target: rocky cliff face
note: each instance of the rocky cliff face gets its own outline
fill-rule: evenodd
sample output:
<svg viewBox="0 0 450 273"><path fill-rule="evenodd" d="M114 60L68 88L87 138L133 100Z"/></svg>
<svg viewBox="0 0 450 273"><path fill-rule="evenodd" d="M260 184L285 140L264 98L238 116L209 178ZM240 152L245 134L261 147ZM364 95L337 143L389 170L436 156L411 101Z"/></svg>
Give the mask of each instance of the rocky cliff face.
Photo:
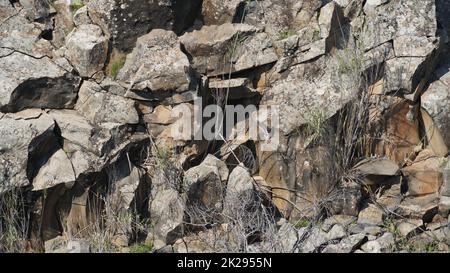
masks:
<svg viewBox="0 0 450 273"><path fill-rule="evenodd" d="M67 252L155 251L166 252L354 252L449 251L450 175L450 2L446 0L190 0L0 0L0 251ZM279 145L268 152L262 140L252 136L247 128L243 138L228 140L226 132L216 139L194 138L191 132L182 138L175 137L174 132L180 124L191 122L195 110L206 109L208 105L252 106L259 115L265 107L276 106L279 119ZM241 120L232 119L232 129L251 119L252 112ZM199 97L203 100L199 109L195 102Z"/></svg>

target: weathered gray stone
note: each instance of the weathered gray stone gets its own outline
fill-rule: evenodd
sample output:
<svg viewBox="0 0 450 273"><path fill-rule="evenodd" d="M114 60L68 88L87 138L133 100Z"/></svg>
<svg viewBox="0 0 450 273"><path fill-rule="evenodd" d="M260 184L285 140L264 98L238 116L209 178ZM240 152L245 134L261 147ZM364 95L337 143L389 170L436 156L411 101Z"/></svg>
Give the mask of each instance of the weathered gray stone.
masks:
<svg viewBox="0 0 450 273"><path fill-rule="evenodd" d="M432 118L447 147L448 149L450 146L450 111L448 106L450 102L450 93L449 89L450 83L450 63L438 68L434 74L433 81L425 92L421 97L421 105Z"/></svg>
<svg viewBox="0 0 450 273"><path fill-rule="evenodd" d="M333 58L323 57L314 62L297 65L291 70L286 78L275 83L269 90L265 91L261 104L264 105L277 105L279 110L280 126L282 133L288 134L303 125L308 123L315 116L321 116L326 120L332 116L348 102L352 99L355 91L350 85L344 75L337 77L334 70L330 70L332 64L338 65ZM341 87L338 90L334 84L338 80Z"/></svg>
<svg viewBox="0 0 450 273"><path fill-rule="evenodd" d="M305 1L287 0L277 1L279 0L267 0L263 1L250 1L246 3L244 22L245 23L259 27L263 26L265 30L273 40L279 39L282 36L289 33L303 28L316 20L318 11L322 5L322 1L318 0Z"/></svg>
<svg viewBox="0 0 450 273"><path fill-rule="evenodd" d="M399 174L399 169L398 165L394 162L388 159L368 159L361 161L354 166L354 170L355 169L366 175L371 175L390 176L394 176Z"/></svg>
<svg viewBox="0 0 450 273"><path fill-rule="evenodd" d="M391 252L391 249L395 242L394 237L392 233L386 233L374 241L370 241L362 245L361 248L364 252L371 253Z"/></svg>
<svg viewBox="0 0 450 273"><path fill-rule="evenodd" d="M73 23L78 27L82 25L85 25L92 24L92 20L90 18L88 14L87 6L84 6L79 9L73 14Z"/></svg>
<svg viewBox="0 0 450 273"><path fill-rule="evenodd" d="M157 249L169 244L174 243L180 234L180 229L183 224L183 219L185 212L186 199L184 195L180 195L175 189L168 188L158 192L153 200L151 200L150 208L150 212L152 216L152 221L154 224L153 232L149 233L149 238L152 239L154 247Z"/></svg>
<svg viewBox="0 0 450 273"><path fill-rule="evenodd" d="M340 239L346 236L346 233L344 229L341 225L335 224L328 233L323 231L317 227L312 229L310 234L303 243L299 247L301 252L312 252L316 250L321 246L331 241Z"/></svg>
<svg viewBox="0 0 450 273"><path fill-rule="evenodd" d="M192 56L192 66L198 72L209 76L218 75L245 70L276 62L278 58L270 41L265 33L261 33L257 28L246 24L231 24L227 23L219 26L206 26L199 30L184 34L180 39L187 52Z"/></svg>
<svg viewBox="0 0 450 273"><path fill-rule="evenodd" d="M373 10L367 14L366 21L363 31L363 43L367 51L368 50L392 40L394 45L396 58L391 59L386 62L385 79L385 92L389 93L397 91L401 91L405 94L411 94L424 86L421 81L426 80L429 76L434 64L435 55L433 55L439 44L438 39L435 37L437 28L435 9L435 1L427 0L418 2L417 5L409 1L390 1L383 5L378 5L382 2L371 4L366 3L366 6L372 6ZM421 11L419 16L417 10ZM414 44L413 48L410 46Z"/></svg>
<svg viewBox="0 0 450 273"><path fill-rule="evenodd" d="M137 189L140 184L142 178L142 174L140 170L132 163L127 160L128 159L123 159L118 162L112 166L108 170L108 174L111 178L110 180L113 185L111 192L111 196L115 202L119 209L128 210L131 208L132 203L135 198ZM129 224L131 229L131 222L127 224Z"/></svg>
<svg viewBox="0 0 450 273"><path fill-rule="evenodd" d="M396 225L398 231L400 235L406 238L413 236L418 232L422 231L424 228L423 221L420 219L409 219L401 221Z"/></svg>
<svg viewBox="0 0 450 273"><path fill-rule="evenodd" d="M39 171L33 180L33 190L36 191L47 189L56 186L56 185L64 183L67 188L71 188L76 179L73 168L71 162L65 152L61 149L59 149L49 158L45 165L40 168Z"/></svg>
<svg viewBox="0 0 450 273"><path fill-rule="evenodd" d="M47 19L48 21L47 25L48 29L46 33L46 38L51 40L51 44L56 48L60 48L64 46L66 41L66 36L72 31L75 26L73 16L73 8L72 4L75 4L74 0L69 1L65 0L54 0L51 4L57 12L53 15Z"/></svg>
<svg viewBox="0 0 450 273"><path fill-rule="evenodd" d="M294 226L288 222L287 222L282 225L278 231L277 235L281 242L281 252L288 253L289 253L293 252L296 242L297 244L298 237L298 233Z"/></svg>
<svg viewBox="0 0 450 273"><path fill-rule="evenodd" d="M76 99L80 78L73 75L56 64L51 59L44 57L39 59L16 52L1 58L0 67L0 111L6 112L15 111L19 111L26 108L72 108Z"/></svg>
<svg viewBox="0 0 450 273"><path fill-rule="evenodd" d="M131 50L134 46L137 38L147 33L153 29L170 29L174 22L173 13L171 9L171 0L132 1L110 0L94 0L87 3L87 7L89 15L94 23L100 26L104 32L112 38L113 46L125 51Z"/></svg>
<svg viewBox="0 0 450 273"><path fill-rule="evenodd" d="M324 220L322 225L321 228L326 232L328 232L334 225L338 224L346 228L351 224L357 220L358 219L354 216L342 215L334 215Z"/></svg>
<svg viewBox="0 0 450 273"><path fill-rule="evenodd" d="M244 166L238 165L233 170L230 174L228 180L225 198L225 202L224 206L231 208L235 207L235 202L239 200L243 202L249 202L253 196L254 191L253 180L249 172Z"/></svg>
<svg viewBox="0 0 450 273"><path fill-rule="evenodd" d="M36 0L20 0L19 2L25 10L28 18L32 21L49 17L50 14L55 11L50 5L48 1Z"/></svg>
<svg viewBox="0 0 450 273"><path fill-rule="evenodd" d="M108 123L125 124L135 124L139 122L139 117L134 105L134 101L126 98L108 93L102 90L100 86L94 82L89 81L85 81L81 87L78 96L78 100L75 109L88 120L92 124Z"/></svg>
<svg viewBox="0 0 450 273"><path fill-rule="evenodd" d="M410 1L402 1L390 1L382 6L383 2L375 1L373 4L366 2L366 6L370 6L375 7L373 11L367 14L365 27L363 32L364 34L364 44L367 49L375 47L397 37L405 35L420 37L433 37L436 32L436 27L435 1L427 0L414 3ZM420 17L416 11L421 10Z"/></svg>
<svg viewBox="0 0 450 273"><path fill-rule="evenodd" d="M181 51L177 36L173 31L155 30L137 39L136 46L128 56L124 66L116 77L121 81L125 82L129 87L129 89L143 91L155 92L168 91L174 91L181 92L189 90L190 86L193 81L187 56Z"/></svg>
<svg viewBox="0 0 450 273"><path fill-rule="evenodd" d="M223 203L223 191L225 187L225 182L228 177L229 172L227 167L224 162L223 162L212 155L208 155L201 164L186 171L184 178L184 188L186 189L188 196L188 212L191 222L206 224L205 221L209 217L214 218L215 216L213 212L217 212L221 210ZM199 210L208 211L208 215L195 215Z"/></svg>
<svg viewBox="0 0 450 273"><path fill-rule="evenodd" d="M225 0L221 1L215 0L204 0L202 6L202 10L203 20L206 25L220 25L226 23L240 23L244 18L244 11L245 1L241 0Z"/></svg>
<svg viewBox="0 0 450 273"><path fill-rule="evenodd" d="M108 49L108 41L107 37L103 36L102 31L98 26L91 24L87 25L81 25L76 28L67 36L65 56L70 62L82 77L92 77L103 69L107 57Z"/></svg>
<svg viewBox="0 0 450 273"><path fill-rule="evenodd" d="M23 9L16 9L9 5L10 6L2 7L0 14L0 47L11 49L38 58L51 55L52 46L50 42L40 37L47 27L43 24L31 23L26 17L27 12Z"/></svg>
<svg viewBox="0 0 450 273"><path fill-rule="evenodd" d="M372 226L382 225L384 220L385 214L383 210L372 204L369 204L367 207L361 210L358 216L358 224L367 225L374 225Z"/></svg>
<svg viewBox="0 0 450 273"><path fill-rule="evenodd" d="M349 253L353 252L363 243L366 238L367 237L363 234L355 234L340 240L342 241L337 244L329 245L325 247L322 253Z"/></svg>
<svg viewBox="0 0 450 273"><path fill-rule="evenodd" d="M382 228L378 226L374 226L368 225L370 226L364 226L363 233L369 236L377 236L381 234L382 232Z"/></svg>
<svg viewBox="0 0 450 273"><path fill-rule="evenodd" d="M53 132L54 128L54 121L39 110L28 110L15 114L6 114L0 118L0 151L2 151L0 155L0 193L15 187L26 186L30 184L30 175L34 175L32 170L40 167L39 164L42 156L44 160L48 159L56 141L56 138Z"/></svg>

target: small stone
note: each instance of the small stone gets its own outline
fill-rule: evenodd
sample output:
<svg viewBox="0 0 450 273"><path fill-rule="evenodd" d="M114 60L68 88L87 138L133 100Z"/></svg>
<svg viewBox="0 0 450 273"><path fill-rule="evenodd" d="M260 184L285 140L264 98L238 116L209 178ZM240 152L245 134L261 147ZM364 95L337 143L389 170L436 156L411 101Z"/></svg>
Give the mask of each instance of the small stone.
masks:
<svg viewBox="0 0 450 273"><path fill-rule="evenodd" d="M346 228L351 224L357 220L358 219L354 216L342 215L334 215L324 220L322 225L321 227L323 231L328 232L333 226L333 225L337 224L341 225L345 228Z"/></svg>
<svg viewBox="0 0 450 273"><path fill-rule="evenodd" d="M372 204L369 204L367 207L360 211L359 215L358 216L358 224L369 225L373 225L378 226L383 224L384 217L385 215L382 209L379 208Z"/></svg>
<svg viewBox="0 0 450 273"><path fill-rule="evenodd" d="M368 235L371 235L376 236L380 234L381 234L382 230L382 228L378 226L365 226L364 229L364 233Z"/></svg>
<svg viewBox="0 0 450 273"><path fill-rule="evenodd" d="M406 238L408 238L414 235L419 231L422 230L423 225L423 221L418 219L409 219L399 222L397 225L397 230L399 231L400 235Z"/></svg>

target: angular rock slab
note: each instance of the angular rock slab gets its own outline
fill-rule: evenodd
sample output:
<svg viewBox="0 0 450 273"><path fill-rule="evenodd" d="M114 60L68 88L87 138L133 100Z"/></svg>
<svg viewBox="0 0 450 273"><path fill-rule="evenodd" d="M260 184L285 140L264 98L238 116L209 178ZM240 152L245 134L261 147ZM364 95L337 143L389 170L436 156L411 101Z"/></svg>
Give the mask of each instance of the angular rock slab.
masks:
<svg viewBox="0 0 450 273"><path fill-rule="evenodd" d="M106 60L108 51L108 38L103 35L101 28L95 25L89 24L87 25L81 25L75 29L67 36L65 56L70 62L82 77L91 77L102 70Z"/></svg>
<svg viewBox="0 0 450 273"><path fill-rule="evenodd" d="M432 151L428 150L423 150L417 157L413 163L409 166L405 167L401 170L408 186L408 195L413 196L421 196L429 194L438 193L441 186L443 182L443 175L441 167L441 161Z"/></svg>
<svg viewBox="0 0 450 273"><path fill-rule="evenodd" d="M149 0L151 1L143 0L130 1L114 0L95 0L87 2L87 7L89 15L93 22L101 27L103 31L112 38L113 46L123 51L130 51L134 46L137 38L147 33L152 29L170 29L174 22L173 13L171 9L172 0Z"/></svg>
<svg viewBox="0 0 450 273"><path fill-rule="evenodd" d="M127 60L117 76L117 79L124 82L129 85L129 89L143 91L155 92L168 91L174 91L181 92L189 90L191 81L190 66L187 56L181 51L178 39L174 32L157 29L152 31L148 34L138 38L136 45L131 54L127 55Z"/></svg>
<svg viewBox="0 0 450 273"><path fill-rule="evenodd" d="M421 90L423 86L423 80L428 78L433 67L436 57L434 53L438 47L439 41L436 36L437 26L435 1L429 0L414 2L401 0L385 2L375 1L372 3L366 2L365 8L369 8L362 31L362 43L367 50L377 47L389 41L393 40L396 57L387 61L385 73L386 82L385 89L386 93L400 91L405 94L410 94Z"/></svg>
<svg viewBox="0 0 450 273"><path fill-rule="evenodd" d="M9 114L5 115L0 118L0 193L13 187L19 187L28 185L30 181L27 172L27 168L28 164L32 164L29 157L29 152L34 150L37 145L45 146L47 138L54 138L53 129L54 131L54 121L48 116L42 113L38 110L31 114L29 110L16 114Z"/></svg>
<svg viewBox="0 0 450 273"><path fill-rule="evenodd" d="M179 228L182 228L183 223L186 201L185 195L180 195L175 189L165 189L160 191L151 202L150 206L150 210L152 221L155 225L153 231L153 241L156 248L162 247L168 244L174 243L180 234Z"/></svg>
<svg viewBox="0 0 450 273"><path fill-rule="evenodd" d="M285 79L277 81L270 89L265 92L260 105L274 106L278 107L279 112L281 134L289 134L301 126L308 123L314 116L321 116L326 120L332 116L354 97L355 90L349 86L350 82L344 76L338 79L334 70L331 69L334 59L326 57L322 57L314 62L302 64L293 67ZM338 80L342 88L336 88L335 84Z"/></svg>
<svg viewBox="0 0 450 273"><path fill-rule="evenodd" d="M23 54L15 52L7 56L0 58L0 111L7 112L15 112L27 108L72 108L75 102L80 81L80 78L63 69L50 59L45 57L39 59Z"/></svg>
<svg viewBox="0 0 450 273"><path fill-rule="evenodd" d="M197 72L211 76L218 75L245 70L272 63L277 61L277 56L267 34L259 32L258 28L245 24L233 24L227 23L222 25L205 26L199 30L187 33L181 36L180 40L186 50L192 56L192 66Z"/></svg>
<svg viewBox="0 0 450 273"><path fill-rule="evenodd" d="M450 78L450 61L449 63L438 68L435 73L435 79L421 97L421 105L424 110L430 115L434 122L444 141L448 148L450 148Z"/></svg>
<svg viewBox="0 0 450 273"><path fill-rule="evenodd" d="M42 24L31 23L27 18L27 12L23 9L15 9L11 5L0 8L0 47L14 50L37 58L41 58L44 56L50 56L53 47L49 41L41 38L42 33L45 31L45 26Z"/></svg>
<svg viewBox="0 0 450 273"><path fill-rule="evenodd" d="M245 5L245 1L241 0L204 0L202 6L202 10L203 20L206 25L220 25L226 23L238 23L242 21L244 17L243 13Z"/></svg>
<svg viewBox="0 0 450 273"><path fill-rule="evenodd" d="M67 155L62 149L58 149L49 159L45 165L40 168L38 174L34 177L33 182L33 190L35 191L44 190L56 186L56 185L64 183L67 188L71 188L76 179L72 165L72 164Z"/></svg>
<svg viewBox="0 0 450 273"><path fill-rule="evenodd" d="M108 93L101 89L99 85L94 82L89 81L85 81L81 87L78 96L78 100L75 109L82 115L92 124L110 123L119 124L135 124L139 122L139 117L136 109L134 105L134 101L126 98Z"/></svg>
<svg viewBox="0 0 450 273"><path fill-rule="evenodd" d="M226 164L212 155L209 154L201 164L186 171L183 182L188 195L188 210L187 214L190 218L191 222L203 224L216 216L214 212L218 212L221 210L223 203L223 192L229 172Z"/></svg>

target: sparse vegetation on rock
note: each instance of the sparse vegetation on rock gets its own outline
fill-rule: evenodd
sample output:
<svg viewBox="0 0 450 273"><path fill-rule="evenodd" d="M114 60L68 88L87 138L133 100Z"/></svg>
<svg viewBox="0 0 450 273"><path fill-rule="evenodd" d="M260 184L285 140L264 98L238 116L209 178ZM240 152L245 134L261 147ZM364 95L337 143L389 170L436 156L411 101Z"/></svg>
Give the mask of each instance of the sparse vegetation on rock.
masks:
<svg viewBox="0 0 450 273"><path fill-rule="evenodd" d="M450 252L450 42L449 5L444 0L390 1L203 0L183 1L105 0L67 1L45 0L0 1L0 252L49 252L60 253L249 252L329 253L374 252ZM195 133L188 125L194 121L215 131L212 139ZM275 149L265 149L266 140L255 136L254 131L266 137L279 133ZM251 122L264 115L269 129L262 126L252 129ZM231 106L248 112L236 116L227 112ZM275 107L277 116L270 116L264 110ZM211 114L196 119L199 112ZM242 137L232 139L241 129Z"/></svg>

